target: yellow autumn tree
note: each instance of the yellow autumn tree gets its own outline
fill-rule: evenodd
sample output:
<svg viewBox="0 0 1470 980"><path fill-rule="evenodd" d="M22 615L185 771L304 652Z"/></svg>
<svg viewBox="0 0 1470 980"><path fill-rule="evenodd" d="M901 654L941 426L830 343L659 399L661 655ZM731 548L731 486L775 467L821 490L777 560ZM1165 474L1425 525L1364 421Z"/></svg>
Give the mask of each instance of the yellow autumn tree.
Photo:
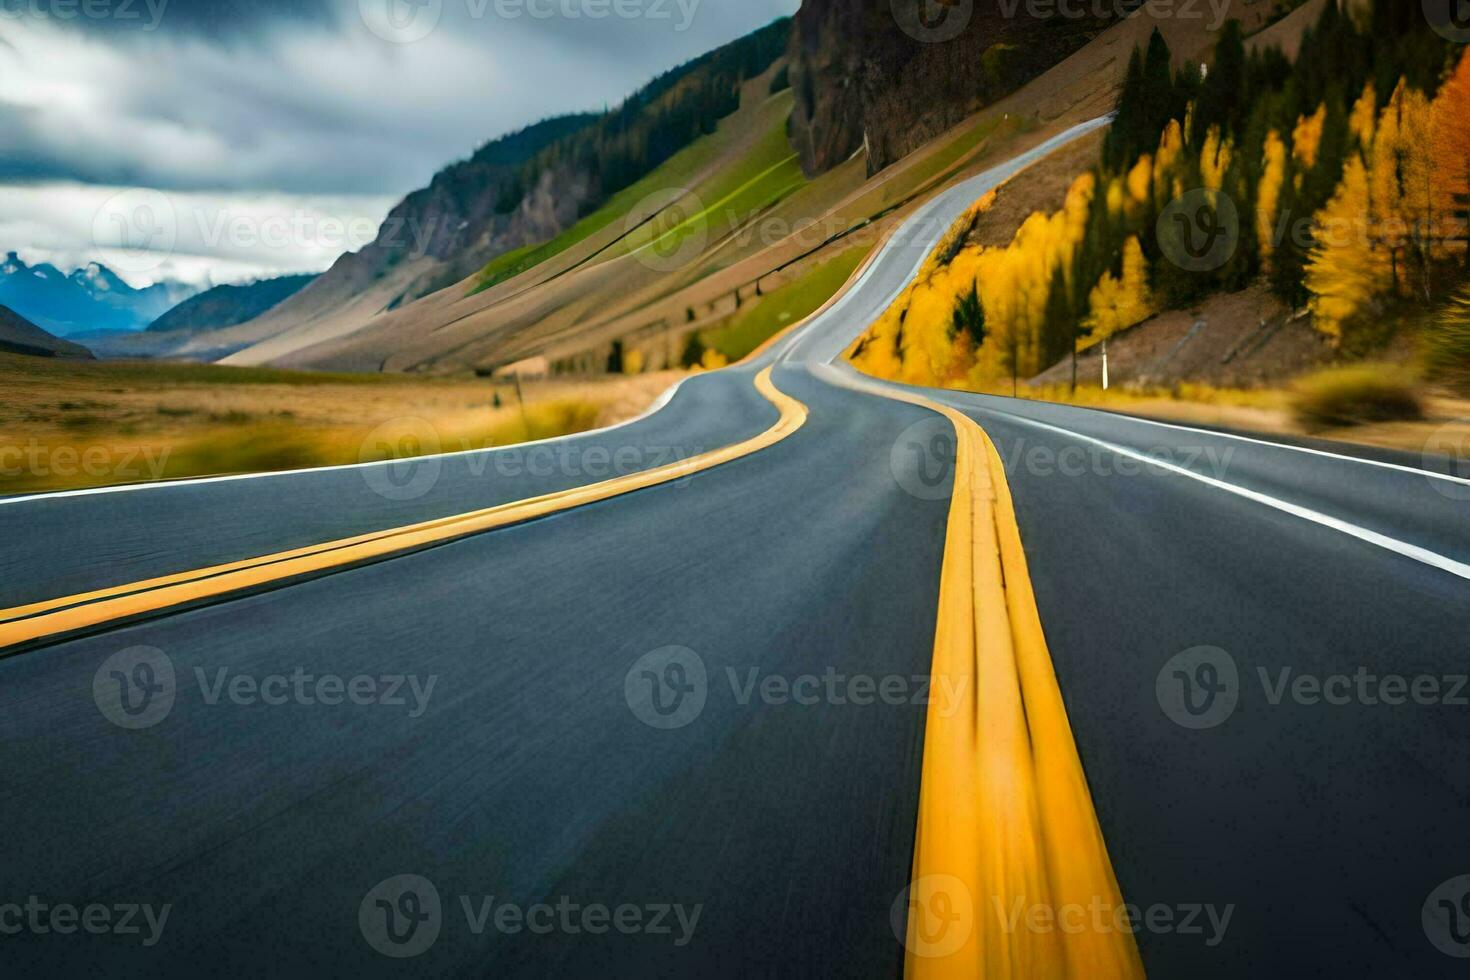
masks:
<svg viewBox="0 0 1470 980"><path fill-rule="evenodd" d="M1316 166L1326 119L1326 104L1322 103L1313 115L1299 117L1293 133L1293 158L1301 171L1311 170Z"/></svg>
<svg viewBox="0 0 1470 980"><path fill-rule="evenodd" d="M1218 192L1223 185L1225 174L1229 167L1232 155L1232 144L1228 139L1222 140L1219 127L1211 125L1202 148L1200 164L1202 180L1205 187L1212 192Z"/></svg>
<svg viewBox="0 0 1470 980"><path fill-rule="evenodd" d="M1094 339L1104 339L1151 316L1154 310L1147 282L1147 263L1137 236L1131 236L1124 245L1121 277L1116 278L1106 271L1090 294L1091 313L1088 320Z"/></svg>
<svg viewBox="0 0 1470 980"><path fill-rule="evenodd" d="M1274 235L1281 190L1284 183L1286 170L1286 147L1278 132L1274 129L1268 132L1264 144L1261 177L1258 186L1256 220L1256 233L1263 265L1269 267L1271 254L1274 250Z"/></svg>
<svg viewBox="0 0 1470 980"><path fill-rule="evenodd" d="M1167 125L1161 138L1159 147L1154 159L1154 200L1162 202L1170 200L1182 193L1182 189L1176 187L1175 166L1183 152L1183 132L1178 121L1171 120Z"/></svg>
<svg viewBox="0 0 1470 980"><path fill-rule="evenodd" d="M1149 200L1153 160L1150 155L1144 154L1126 176L1126 185L1129 197L1134 204L1145 204Z"/></svg>
<svg viewBox="0 0 1470 980"><path fill-rule="evenodd" d="M1096 181L1090 172L1075 180L1060 211L1031 213L1005 248L962 244L978 215L993 199L993 195L955 224L925 262L916 279L850 349L849 356L857 367L875 375L921 385L981 384L1013 370L1028 377L1044 368L1042 336L1048 291L1056 269L1069 267L1075 250L1084 235ZM956 304L973 290L979 297L985 320L985 342L977 349L972 336L956 327Z"/></svg>
<svg viewBox="0 0 1470 980"><path fill-rule="evenodd" d="M1312 296L1310 303L1317 328L1336 341L1341 338L1343 323L1366 309L1374 297L1387 289L1392 281L1386 250L1376 245L1369 231L1370 197L1370 178L1361 156L1352 153L1345 166L1343 178L1331 200L1315 217L1314 226L1317 241L1306 266L1305 283Z"/></svg>
<svg viewBox="0 0 1470 980"><path fill-rule="evenodd" d="M1376 92L1373 83L1369 82L1360 97L1354 104L1349 117L1349 129L1358 142L1359 147L1371 146L1374 136L1376 112Z"/></svg>
<svg viewBox="0 0 1470 980"><path fill-rule="evenodd" d="M1432 226L1435 208L1430 151L1430 112L1427 98L1401 79L1378 119L1369 157L1370 229L1374 245L1388 253L1391 287L1405 293L1412 289L1427 289L1427 264L1433 256L1428 229Z"/></svg>

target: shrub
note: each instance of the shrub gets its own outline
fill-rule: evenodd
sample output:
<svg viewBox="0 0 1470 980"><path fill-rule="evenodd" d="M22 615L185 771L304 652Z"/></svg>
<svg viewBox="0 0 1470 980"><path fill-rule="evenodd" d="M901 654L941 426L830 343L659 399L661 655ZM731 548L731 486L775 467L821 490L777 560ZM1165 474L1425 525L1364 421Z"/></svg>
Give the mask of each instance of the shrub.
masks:
<svg viewBox="0 0 1470 980"><path fill-rule="evenodd" d="M1426 362L1433 375L1462 390L1470 390L1470 287L1465 287L1451 300L1428 327L1424 336Z"/></svg>
<svg viewBox="0 0 1470 980"><path fill-rule="evenodd" d="M1294 387L1292 405L1297 420L1310 431L1332 427L1384 421L1422 419L1423 411L1417 389L1417 380L1411 372L1397 365L1364 363L1321 371L1300 379Z"/></svg>

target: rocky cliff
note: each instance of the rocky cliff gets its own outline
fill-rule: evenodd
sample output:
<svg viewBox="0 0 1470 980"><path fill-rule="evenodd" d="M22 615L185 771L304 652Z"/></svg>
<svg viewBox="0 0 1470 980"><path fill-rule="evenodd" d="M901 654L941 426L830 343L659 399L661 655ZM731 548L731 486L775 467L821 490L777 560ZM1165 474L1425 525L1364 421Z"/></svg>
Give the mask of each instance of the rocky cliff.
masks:
<svg viewBox="0 0 1470 980"><path fill-rule="evenodd" d="M1060 5L1031 3L1026 0L805 0L795 20L790 47L790 77L797 99L791 125L791 137L809 176L833 167L867 145L869 174L877 172L989 103L1003 97L1072 53L1114 21L1083 12L1089 5L1076 4L1067 8L1081 16L1061 15Z"/></svg>

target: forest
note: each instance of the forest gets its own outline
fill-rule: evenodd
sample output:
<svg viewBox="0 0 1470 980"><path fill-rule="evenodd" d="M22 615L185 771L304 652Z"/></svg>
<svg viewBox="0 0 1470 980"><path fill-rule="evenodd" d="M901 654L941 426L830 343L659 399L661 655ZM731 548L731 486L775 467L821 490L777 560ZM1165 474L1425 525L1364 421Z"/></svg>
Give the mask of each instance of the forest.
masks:
<svg viewBox="0 0 1470 980"><path fill-rule="evenodd" d="M1250 51L1237 21L1224 25L1208 65L1172 66L1172 53L1158 31L1131 59L1098 165L1075 180L1059 212L1031 214L1006 248L964 245L965 234L990 203L981 200L930 260L923 275L854 348L854 359L868 371L917 383L979 386L1002 376L1030 377L1078 350L1165 310L1187 307L1212 294L1262 283L1292 308L1310 311L1312 324L1334 347L1369 345L1381 337L1383 323L1418 316L1430 324L1422 338L1428 362L1453 381L1468 374L1470 294L1459 293L1467 273L1466 225L1470 210L1470 55L1429 28L1418 5L1376 0L1345 10L1328 2L1291 61L1276 47Z"/></svg>

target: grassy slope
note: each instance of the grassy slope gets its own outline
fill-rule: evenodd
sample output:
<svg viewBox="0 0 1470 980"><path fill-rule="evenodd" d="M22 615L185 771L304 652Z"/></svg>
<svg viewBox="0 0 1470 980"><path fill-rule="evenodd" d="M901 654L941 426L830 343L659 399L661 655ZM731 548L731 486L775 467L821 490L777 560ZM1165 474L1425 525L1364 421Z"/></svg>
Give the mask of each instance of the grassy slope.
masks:
<svg viewBox="0 0 1470 980"><path fill-rule="evenodd" d="M781 330L806 317L826 303L848 279L870 250L870 244L852 246L828 260L812 267L804 274L742 308L741 312L728 319L723 325L701 332L701 339L707 347L721 352L732 362L743 358Z"/></svg>
<svg viewBox="0 0 1470 980"><path fill-rule="evenodd" d="M473 291L481 291L533 268L626 218L640 201L656 193L691 188L701 174L730 150L719 133L702 137L555 238L538 245L527 246L498 257L485 266ZM708 211L730 209L742 214L806 183L784 135L785 120L790 112L791 94L781 93L768 111L778 118L735 164L718 169L714 177L695 189ZM597 257L600 262L626 253L631 248L646 247L654 234L666 239L656 247L675 249L681 237L668 240L668 236L688 234L689 227L667 228L655 221L638 229ZM708 214L691 215L688 225Z"/></svg>

